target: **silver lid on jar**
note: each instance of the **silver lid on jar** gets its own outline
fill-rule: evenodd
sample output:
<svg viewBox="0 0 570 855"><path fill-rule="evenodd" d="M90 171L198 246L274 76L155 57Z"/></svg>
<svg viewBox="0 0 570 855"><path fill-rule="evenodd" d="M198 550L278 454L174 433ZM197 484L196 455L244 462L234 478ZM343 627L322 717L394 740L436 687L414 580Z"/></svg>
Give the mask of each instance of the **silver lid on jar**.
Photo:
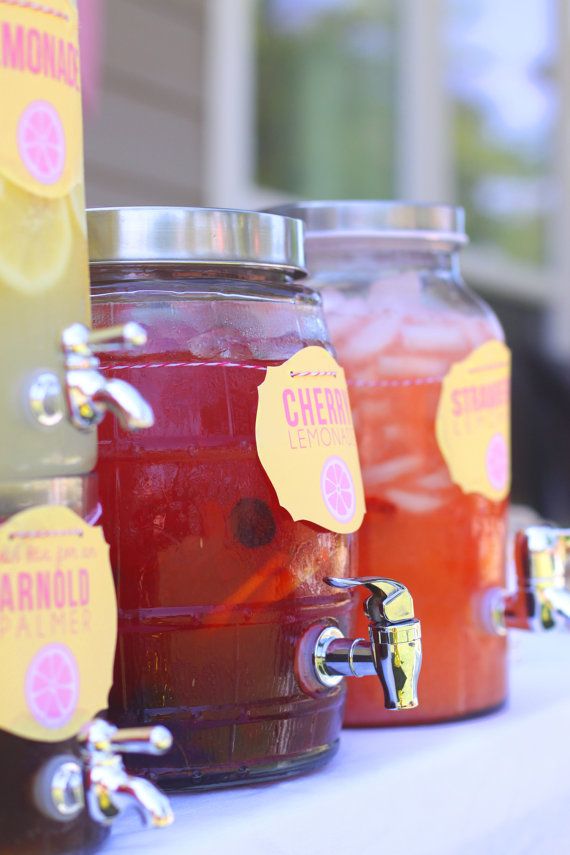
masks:
<svg viewBox="0 0 570 855"><path fill-rule="evenodd" d="M303 242L303 224L299 220L276 214L224 209L177 207L119 207L87 210L90 263L96 266L135 264L158 264L236 266L283 270L297 278L306 274Z"/></svg>
<svg viewBox="0 0 570 855"><path fill-rule="evenodd" d="M465 245L468 241L465 231L465 217L463 208L448 205L393 201L361 200L363 201L348 200L344 201L311 201L287 204L267 209L274 213L301 219L304 223L306 238L352 236L374 236L396 240L425 240L442 244Z"/></svg>

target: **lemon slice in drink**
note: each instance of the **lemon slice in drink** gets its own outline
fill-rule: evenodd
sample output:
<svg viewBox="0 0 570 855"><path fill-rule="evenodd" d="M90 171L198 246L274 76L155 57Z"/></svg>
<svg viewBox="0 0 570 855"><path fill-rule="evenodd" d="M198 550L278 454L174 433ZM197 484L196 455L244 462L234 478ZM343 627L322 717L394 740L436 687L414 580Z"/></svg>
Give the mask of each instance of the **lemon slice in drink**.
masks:
<svg viewBox="0 0 570 855"><path fill-rule="evenodd" d="M65 199L46 199L35 196L7 181L0 179L0 285L32 295L50 289L61 279L68 265L72 247L72 236L68 208Z"/></svg>

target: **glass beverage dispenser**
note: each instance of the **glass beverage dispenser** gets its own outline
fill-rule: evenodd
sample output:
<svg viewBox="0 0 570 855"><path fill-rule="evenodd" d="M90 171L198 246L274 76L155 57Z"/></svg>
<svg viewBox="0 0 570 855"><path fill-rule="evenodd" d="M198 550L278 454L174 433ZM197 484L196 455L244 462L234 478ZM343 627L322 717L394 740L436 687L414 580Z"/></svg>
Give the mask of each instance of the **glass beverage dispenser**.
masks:
<svg viewBox="0 0 570 855"><path fill-rule="evenodd" d="M564 587L564 559L568 543L567 532L537 527L517 536L517 591L505 592L507 502L510 482L510 357L498 320L488 306L466 287L460 272L459 251L466 241L462 211L451 207L375 201L303 202L274 209L305 222L307 259L311 285L321 292L332 341L346 369L361 457L367 512L359 537L359 572L388 569L411 588L422 620L425 657L421 706L398 717L397 724L439 721L488 711L503 703L507 691L506 628L547 629L567 622L568 596ZM345 722L353 725L396 724L379 706L377 687L367 681L350 683Z"/></svg>
<svg viewBox="0 0 570 855"><path fill-rule="evenodd" d="M318 294L305 287L302 227L296 220L250 212L187 208L126 208L88 211L94 326L140 323L148 330L148 343L136 353L109 353L102 359L106 377L134 381L156 411L155 427L138 434L127 434L109 420L101 426L98 469L103 507L103 526L109 540L119 602L119 643L109 715L119 726L166 725L174 735L174 749L166 758L133 759L133 767L171 787L191 788L251 782L285 776L323 763L337 748L344 702L343 675L379 674L387 703L393 710L414 707L420 659L419 627L407 589L387 579L370 578L366 639L348 639L350 603L348 588L354 587L351 533L359 527L363 514L360 473L343 370L332 357Z"/></svg>
<svg viewBox="0 0 570 855"><path fill-rule="evenodd" d="M76 7L68 0L52 0L48 5L15 1L0 5L2 115L0 119L0 321L2 349L0 376L0 670L2 689L0 696L0 854L85 852L102 839L111 820L131 801L158 826L172 819L167 801L147 783L128 777L116 752L138 750L159 753L167 748L171 738L164 729L143 729L126 733L92 717L107 706L116 638L116 602L102 529L93 527L100 515L95 476L90 474L96 462L96 426L111 409L128 429L152 425L151 408L132 387L121 381L109 382L100 374L96 350L144 343L144 332L134 325L91 333L83 180L80 84Z"/></svg>

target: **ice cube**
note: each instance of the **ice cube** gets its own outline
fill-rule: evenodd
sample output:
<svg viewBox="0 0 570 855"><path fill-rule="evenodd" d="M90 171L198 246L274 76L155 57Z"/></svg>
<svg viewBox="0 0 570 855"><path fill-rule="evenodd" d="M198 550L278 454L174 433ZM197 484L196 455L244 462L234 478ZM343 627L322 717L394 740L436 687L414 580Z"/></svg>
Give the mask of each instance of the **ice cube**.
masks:
<svg viewBox="0 0 570 855"><path fill-rule="evenodd" d="M407 491L393 488L386 491L385 496L396 505L399 509L419 514L433 512L443 504L442 500L439 496L435 496L427 493L423 493L415 491Z"/></svg>
<svg viewBox="0 0 570 855"><path fill-rule="evenodd" d="M408 475L421 467L422 459L420 455L403 455L372 466L367 466L363 468L363 475L364 481L367 486L373 486L385 484L399 480L403 476Z"/></svg>
<svg viewBox="0 0 570 855"><path fill-rule="evenodd" d="M383 354L377 359L378 372L385 377L400 377L408 379L421 378L432 378L443 379L449 368L450 362L446 359L438 359L433 357L410 356L405 354L398 355Z"/></svg>
<svg viewBox="0 0 570 855"><path fill-rule="evenodd" d="M465 337L463 328L454 324L407 324L401 330L402 343L404 348L409 351L419 351L436 353L463 352L469 350L469 344Z"/></svg>
<svg viewBox="0 0 570 855"><path fill-rule="evenodd" d="M187 344L189 351L196 357L200 359L220 359L234 361L252 359L252 354L243 335L233 327L224 326L215 328L208 331L192 337Z"/></svg>
<svg viewBox="0 0 570 855"><path fill-rule="evenodd" d="M354 326L343 350L347 364L355 365L367 362L372 363L378 353L386 348L397 338L399 321L397 316L390 312L383 312L371 319L359 319L359 323Z"/></svg>
<svg viewBox="0 0 570 855"><path fill-rule="evenodd" d="M504 336L500 324L493 314L483 317L476 317L462 318L464 335L474 349L491 339L504 340Z"/></svg>
<svg viewBox="0 0 570 855"><path fill-rule="evenodd" d="M420 300L423 290L423 282L419 273L407 272L400 274L396 273L376 279L372 284L370 290L370 300L372 305L384 305L400 311L405 307L409 308L410 304Z"/></svg>
<svg viewBox="0 0 570 855"><path fill-rule="evenodd" d="M386 443L391 443L404 442L407 432L405 428L395 422L394 423L386 424L383 430L383 441Z"/></svg>
<svg viewBox="0 0 570 855"><path fill-rule="evenodd" d="M327 289L322 292L323 308L326 316L334 316L339 318L350 319L356 317L369 315L370 308L366 299L359 295L352 294L336 289Z"/></svg>
<svg viewBox="0 0 570 855"><path fill-rule="evenodd" d="M418 479L417 483L419 486L428 490L441 490L452 486L452 484L447 467L442 467Z"/></svg>
<svg viewBox="0 0 570 855"><path fill-rule="evenodd" d="M297 322L295 309L289 303L266 301L234 301L228 306L220 306L218 313L219 320L236 328L248 342L257 342L279 337L287 334L294 335L297 330Z"/></svg>
<svg viewBox="0 0 570 855"><path fill-rule="evenodd" d="M283 335L283 336L267 339L262 338L257 340L250 341L250 347L253 358L262 361L285 361L299 351L301 345L298 335Z"/></svg>
<svg viewBox="0 0 570 855"><path fill-rule="evenodd" d="M349 396L353 413L354 416L365 425L367 430L371 430L376 424L381 425L390 417L391 409L389 402L375 389L369 390L357 388L349 387Z"/></svg>
<svg viewBox="0 0 570 855"><path fill-rule="evenodd" d="M370 312L363 314L359 312L355 314L350 313L344 314L338 314L331 312L325 312L326 323L328 328L333 345L341 352L345 352L350 356L354 337L358 335L362 327L368 323L370 319Z"/></svg>

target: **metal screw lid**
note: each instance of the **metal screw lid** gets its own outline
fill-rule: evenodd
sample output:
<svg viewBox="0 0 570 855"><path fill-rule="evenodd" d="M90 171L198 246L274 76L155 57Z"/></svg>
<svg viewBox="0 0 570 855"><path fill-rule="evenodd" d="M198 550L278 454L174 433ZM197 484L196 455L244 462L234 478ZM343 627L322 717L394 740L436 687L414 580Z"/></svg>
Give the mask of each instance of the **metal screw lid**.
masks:
<svg viewBox="0 0 570 855"><path fill-rule="evenodd" d="M316 238L337 237L341 235L375 236L395 240L427 240L445 244L462 245L466 242L464 209L448 205L397 201L357 200L340 201L313 201L294 203L273 207L269 211L286 216L299 218L305 223L306 239Z"/></svg>
<svg viewBox="0 0 570 855"><path fill-rule="evenodd" d="M118 207L87 210L90 259L91 265L138 264L158 264L236 266L284 270L296 278L306 274L303 241L303 224L298 220L274 214L225 209L176 207Z"/></svg>

